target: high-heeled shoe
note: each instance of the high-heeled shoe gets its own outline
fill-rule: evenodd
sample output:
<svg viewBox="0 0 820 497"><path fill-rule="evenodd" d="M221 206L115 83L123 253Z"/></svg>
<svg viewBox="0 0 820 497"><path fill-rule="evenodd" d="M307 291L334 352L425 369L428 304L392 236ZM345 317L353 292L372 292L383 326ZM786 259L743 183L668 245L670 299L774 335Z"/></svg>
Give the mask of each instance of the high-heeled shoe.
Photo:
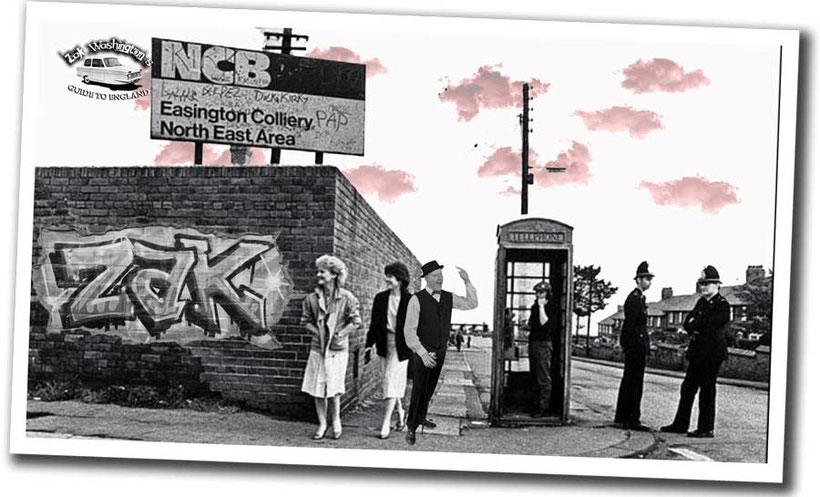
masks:
<svg viewBox="0 0 820 497"><path fill-rule="evenodd" d="M399 432L403 431L406 427L407 412L405 415L399 419L397 423L396 422L395 430Z"/></svg>
<svg viewBox="0 0 820 497"><path fill-rule="evenodd" d="M338 432L336 429L335 423L334 423L332 435L333 440L337 440L341 437L342 433L342 427L340 422L339 427Z"/></svg>
<svg viewBox="0 0 820 497"><path fill-rule="evenodd" d="M327 426L323 429L325 430L317 431L312 437L313 440L319 440L323 439L327 431Z"/></svg>

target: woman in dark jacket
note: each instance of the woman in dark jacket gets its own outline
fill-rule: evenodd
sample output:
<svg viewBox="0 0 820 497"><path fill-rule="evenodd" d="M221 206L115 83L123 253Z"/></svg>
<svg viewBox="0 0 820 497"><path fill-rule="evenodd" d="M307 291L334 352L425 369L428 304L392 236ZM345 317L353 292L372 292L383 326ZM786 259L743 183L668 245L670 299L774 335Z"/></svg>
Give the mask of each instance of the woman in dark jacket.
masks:
<svg viewBox="0 0 820 497"><path fill-rule="evenodd" d="M407 306L411 296L408 291L409 279L409 272L406 266L398 261L386 266L384 272L388 290L376 295L373 302L370 326L367 337L366 348L374 345L381 360L383 379L383 396L385 400L385 408L383 421L379 436L383 439L389 438L391 419L394 409L398 410L399 420L395 428L400 432L405 426L405 413L401 403L406 389L408 359L411 353L405 342L403 330Z"/></svg>

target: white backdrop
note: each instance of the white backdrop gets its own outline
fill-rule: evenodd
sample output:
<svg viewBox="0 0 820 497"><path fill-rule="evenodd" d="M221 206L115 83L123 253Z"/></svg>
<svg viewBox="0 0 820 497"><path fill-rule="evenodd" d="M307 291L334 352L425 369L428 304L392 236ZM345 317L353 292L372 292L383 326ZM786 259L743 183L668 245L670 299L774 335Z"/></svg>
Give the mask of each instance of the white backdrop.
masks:
<svg viewBox="0 0 820 497"><path fill-rule="evenodd" d="M577 1L565 6L538 5L520 1L459 1L443 6L441 1L418 0L405 7L382 8L377 1L349 0L338 2L312 0L305 2L242 2L235 5L247 8L274 8L303 10L424 14L690 25L800 29L805 34L801 42L801 108L798 137L807 141L798 148L796 195L799 201L795 208L795 247L792 288L792 329L789 358L790 372L786 489L795 495L809 495L819 479L813 473L816 466L813 443L818 439L813 417L817 403L806 378L817 377L817 368L811 362L818 347L804 308L819 299L809 284L819 276L810 256L813 236L811 194L818 188L816 176L812 171L811 122L816 106L810 87L815 55L811 41L820 24L809 2L750 2L693 0L681 5L647 1ZM114 493L124 495L195 493L201 495L223 495L230 492L271 493L298 491L336 492L342 495L387 491L395 495L424 494L466 495L500 493L570 495L618 495L662 492L673 495L698 491L706 494L772 491L772 487L627 480L451 474L422 474L410 472L350 470L103 460L62 460L55 458L13 458L4 454L0 466L4 491L14 495L100 495ZM3 8L3 45L7 71L1 83L8 102L3 121L5 136L3 150L8 172L2 186L3 242L0 246L0 284L6 328L2 338L2 430L3 450L7 453L14 270L14 241L16 234L17 176L22 85L24 1L14 0ZM150 2L154 4L231 7L229 2L176 2Z"/></svg>

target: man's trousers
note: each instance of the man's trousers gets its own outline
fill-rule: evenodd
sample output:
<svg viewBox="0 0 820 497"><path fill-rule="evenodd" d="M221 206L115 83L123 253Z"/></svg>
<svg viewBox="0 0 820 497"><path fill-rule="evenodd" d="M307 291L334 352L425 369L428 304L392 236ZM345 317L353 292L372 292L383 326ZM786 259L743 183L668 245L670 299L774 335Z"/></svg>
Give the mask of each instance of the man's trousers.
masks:
<svg viewBox="0 0 820 497"><path fill-rule="evenodd" d="M549 341L531 341L529 344L529 363L532 380L536 398L536 404L534 407L537 413L544 413L549 410L552 385L552 370L551 366L552 358L552 343Z"/></svg>
<svg viewBox="0 0 820 497"><path fill-rule="evenodd" d="M625 359L623 375L620 385L616 409L615 420L616 423L632 424L639 424L641 415L641 405L644 379L647 357L643 348L639 348L635 350L625 350Z"/></svg>
<svg viewBox="0 0 820 497"><path fill-rule="evenodd" d="M431 351L436 353L436 365L432 368L425 367L420 356L414 353L411 358L411 363L413 382L407 423L408 429L412 431L422 424L426 418L428 409L429 403L433 395L443 367L447 350L446 346L437 350Z"/></svg>
<svg viewBox="0 0 820 497"><path fill-rule="evenodd" d="M695 396L699 390L699 404L698 431L714 431L716 406L716 382L722 361L697 360L690 362L683 382L681 386L681 395L678 408L673 425L681 429L689 429L691 412L694 402Z"/></svg>

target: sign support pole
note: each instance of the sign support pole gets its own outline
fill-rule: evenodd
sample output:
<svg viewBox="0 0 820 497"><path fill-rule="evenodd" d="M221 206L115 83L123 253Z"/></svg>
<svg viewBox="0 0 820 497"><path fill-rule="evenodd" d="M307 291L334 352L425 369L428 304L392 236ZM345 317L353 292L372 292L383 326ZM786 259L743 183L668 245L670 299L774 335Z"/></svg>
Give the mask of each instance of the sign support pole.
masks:
<svg viewBox="0 0 820 497"><path fill-rule="evenodd" d="M203 142L197 140L194 144L194 165L202 165L203 155Z"/></svg>

